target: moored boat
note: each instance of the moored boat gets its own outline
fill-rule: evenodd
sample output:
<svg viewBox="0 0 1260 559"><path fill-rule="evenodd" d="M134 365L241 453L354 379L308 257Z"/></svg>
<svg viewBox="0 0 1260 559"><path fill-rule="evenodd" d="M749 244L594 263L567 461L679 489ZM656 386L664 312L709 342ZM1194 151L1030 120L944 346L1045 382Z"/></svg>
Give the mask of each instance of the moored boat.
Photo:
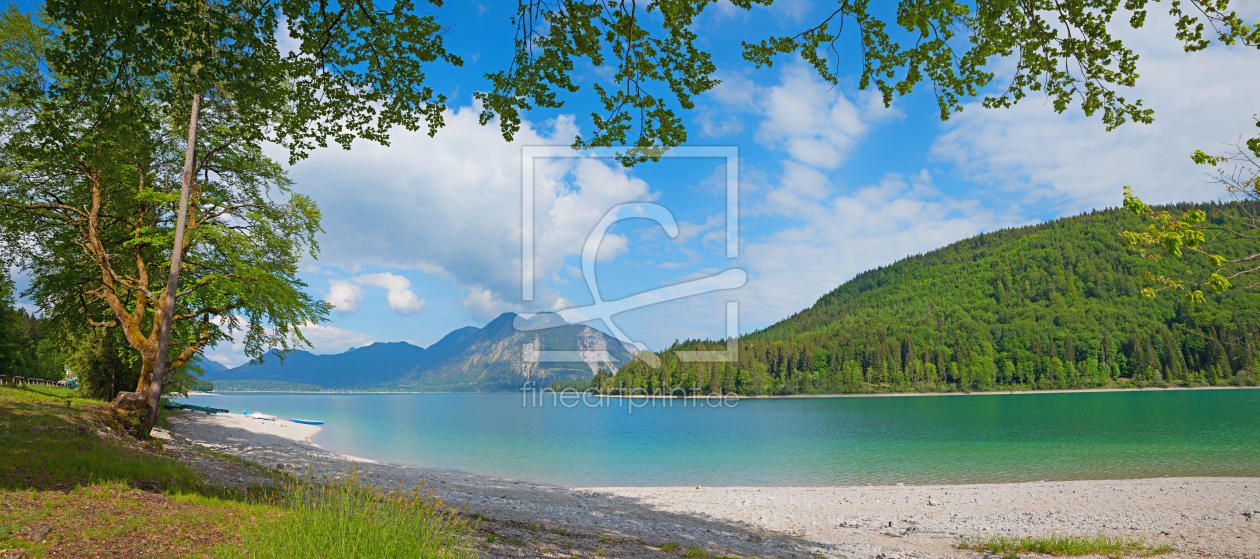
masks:
<svg viewBox="0 0 1260 559"><path fill-rule="evenodd" d="M324 424L324 421L318 420L293 419L292 421L295 423L311 425L320 425Z"/></svg>

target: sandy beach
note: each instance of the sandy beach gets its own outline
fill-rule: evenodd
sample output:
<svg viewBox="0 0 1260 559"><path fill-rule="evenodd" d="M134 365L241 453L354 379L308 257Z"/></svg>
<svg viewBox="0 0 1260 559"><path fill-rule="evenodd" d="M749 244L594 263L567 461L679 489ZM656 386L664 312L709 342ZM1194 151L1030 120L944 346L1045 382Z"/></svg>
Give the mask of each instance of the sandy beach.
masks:
<svg viewBox="0 0 1260 559"><path fill-rule="evenodd" d="M331 472L355 462L381 483L425 484L447 503L484 515L501 535L518 531L529 537L528 524L566 528L597 544L602 541L642 542L634 556L656 556L647 545L677 542L683 547L704 546L710 554L746 557L835 557L839 558L978 557L982 554L955 549L957 538L987 534L1019 535L1102 534L1144 538L1151 543L1173 543L1177 550L1163 557L1260 557L1260 478L1171 478L919 486L784 487L624 487L567 488L414 468L334 453L309 442L320 427L287 422L252 419L240 414L207 414L183 411L172 416L170 434L176 445L193 445L246 459L267 467ZM490 556L557 556L544 545L487 549Z"/></svg>

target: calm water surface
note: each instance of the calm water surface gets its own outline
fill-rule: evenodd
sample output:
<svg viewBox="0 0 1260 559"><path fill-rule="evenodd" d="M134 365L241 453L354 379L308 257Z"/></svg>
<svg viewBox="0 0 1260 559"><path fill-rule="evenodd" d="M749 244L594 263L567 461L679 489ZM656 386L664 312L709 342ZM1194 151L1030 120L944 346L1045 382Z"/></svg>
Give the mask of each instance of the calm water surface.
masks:
<svg viewBox="0 0 1260 559"><path fill-rule="evenodd" d="M779 485L802 486L907 483L920 484L1188 476L1260 476L1260 390L1199 390L962 396L799 399L744 399L732 408L657 401L632 410L626 400L592 399L569 408L548 398L542 405L524 405L520 394L230 394L188 397L185 402L327 422L313 441L329 450L401 464L567 486L658 485Z"/></svg>

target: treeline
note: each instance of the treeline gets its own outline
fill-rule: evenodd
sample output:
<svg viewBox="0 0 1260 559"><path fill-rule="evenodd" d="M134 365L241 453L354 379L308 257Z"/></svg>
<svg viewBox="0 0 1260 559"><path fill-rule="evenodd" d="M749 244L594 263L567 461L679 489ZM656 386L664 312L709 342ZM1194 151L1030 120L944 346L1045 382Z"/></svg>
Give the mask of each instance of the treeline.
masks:
<svg viewBox="0 0 1260 559"><path fill-rule="evenodd" d="M63 378L63 363L56 339L47 336L48 321L34 316L15 304L14 284L11 279L0 272L0 375L57 380Z"/></svg>
<svg viewBox="0 0 1260 559"><path fill-rule="evenodd" d="M967 391L1192 385L1256 385L1257 356L1252 348L1260 302L1258 293L1237 289L1209 296L1203 305L1186 304L1176 293L1152 299L1142 296L1143 271L1171 275L1189 270L1206 277L1210 272L1184 260L1147 261L1126 249L1117 233L1145 227L1137 218L1122 210L1104 210L1039 225L984 234L856 276L801 313L740 339L737 363L692 363L679 361L674 351L723 350L725 342L692 340L676 344L662 354L662 366L654 370L639 360L622 367L615 376L598 374L591 388L609 391L768 394ZM1256 253L1258 246L1242 242L1214 247L1224 257ZM1226 213L1239 211L1237 205L1198 205L1218 224Z"/></svg>
<svg viewBox="0 0 1260 559"><path fill-rule="evenodd" d="M0 272L0 375L57 380L69 377L75 378L85 395L107 400L113 398L119 391L133 390L140 379L140 363L126 343L118 329L74 328L34 315L16 304L14 284L10 278ZM199 363L195 361L178 369L171 374L168 393L183 394L189 391L213 391L213 384L199 378Z"/></svg>

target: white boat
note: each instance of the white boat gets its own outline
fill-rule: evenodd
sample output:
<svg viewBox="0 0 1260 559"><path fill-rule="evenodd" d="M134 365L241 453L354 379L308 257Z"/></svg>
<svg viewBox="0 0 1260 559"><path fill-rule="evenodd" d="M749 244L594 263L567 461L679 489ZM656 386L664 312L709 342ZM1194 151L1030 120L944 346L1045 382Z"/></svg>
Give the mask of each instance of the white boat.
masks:
<svg viewBox="0 0 1260 559"><path fill-rule="evenodd" d="M258 419L274 421L276 420L276 416L272 415L264 414L258 412L254 412L247 415L247 417Z"/></svg>

